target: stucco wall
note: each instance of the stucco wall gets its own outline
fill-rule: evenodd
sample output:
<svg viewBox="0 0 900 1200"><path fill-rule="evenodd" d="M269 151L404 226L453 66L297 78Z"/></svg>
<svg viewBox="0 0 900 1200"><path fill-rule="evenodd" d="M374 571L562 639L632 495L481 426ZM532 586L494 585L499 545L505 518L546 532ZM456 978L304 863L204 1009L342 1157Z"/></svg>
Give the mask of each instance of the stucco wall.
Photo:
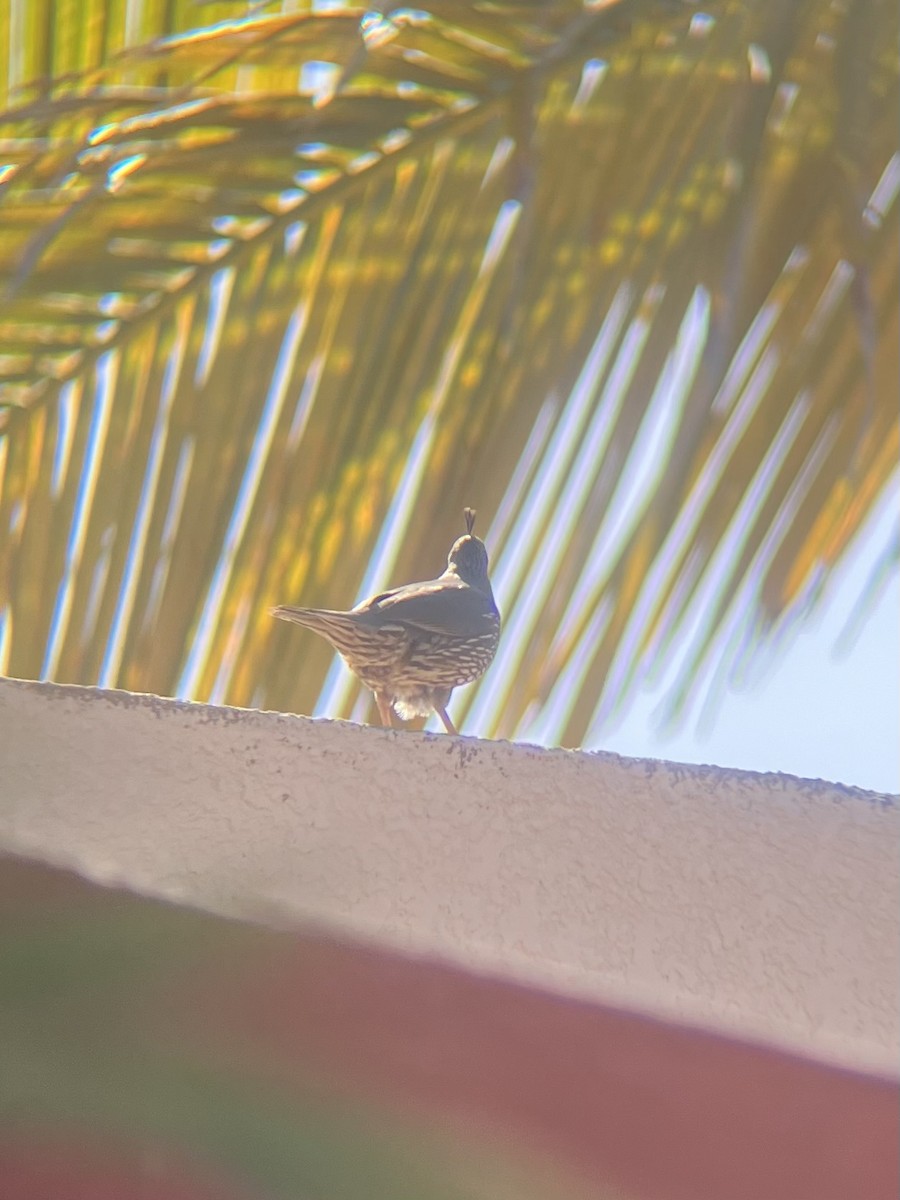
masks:
<svg viewBox="0 0 900 1200"><path fill-rule="evenodd" d="M313 922L652 1012L761 1037L853 1065L896 1071L900 960L900 813L895 799L821 782L355 726L282 715L177 703L153 697L0 680L0 846L225 913Z"/></svg>

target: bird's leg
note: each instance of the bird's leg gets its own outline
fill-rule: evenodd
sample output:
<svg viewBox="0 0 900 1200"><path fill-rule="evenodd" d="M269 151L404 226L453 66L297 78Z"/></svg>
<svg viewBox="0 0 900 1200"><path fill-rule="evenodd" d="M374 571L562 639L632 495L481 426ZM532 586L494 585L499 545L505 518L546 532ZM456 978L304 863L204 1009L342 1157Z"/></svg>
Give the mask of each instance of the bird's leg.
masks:
<svg viewBox="0 0 900 1200"><path fill-rule="evenodd" d="M448 734L457 735L458 732L448 714L445 706L435 703L434 707L437 714L441 720Z"/></svg>
<svg viewBox="0 0 900 1200"><path fill-rule="evenodd" d="M393 728L392 711L392 707L390 699L387 693L380 691L375 691L375 697L382 723L386 728Z"/></svg>

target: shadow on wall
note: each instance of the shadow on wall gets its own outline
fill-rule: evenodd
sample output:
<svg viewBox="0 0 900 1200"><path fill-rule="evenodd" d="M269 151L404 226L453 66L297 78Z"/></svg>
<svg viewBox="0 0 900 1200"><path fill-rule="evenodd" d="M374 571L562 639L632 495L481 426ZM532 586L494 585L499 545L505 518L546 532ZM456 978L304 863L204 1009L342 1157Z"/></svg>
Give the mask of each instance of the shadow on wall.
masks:
<svg viewBox="0 0 900 1200"><path fill-rule="evenodd" d="M5 1033L7 1063L0 1076L0 1181L4 1200L241 1200L322 1195L342 1200L483 1198L653 1200L896 1200L898 1096L894 1083L722 1037L359 945L220 919L86 883L76 876L17 858L0 859L0 1026Z"/></svg>

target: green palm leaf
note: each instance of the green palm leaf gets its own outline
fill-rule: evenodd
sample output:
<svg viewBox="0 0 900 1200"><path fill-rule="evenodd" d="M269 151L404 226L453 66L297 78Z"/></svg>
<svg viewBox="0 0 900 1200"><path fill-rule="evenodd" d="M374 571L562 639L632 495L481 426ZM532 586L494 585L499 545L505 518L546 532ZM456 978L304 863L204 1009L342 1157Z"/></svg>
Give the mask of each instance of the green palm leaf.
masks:
<svg viewBox="0 0 900 1200"><path fill-rule="evenodd" d="M360 714L356 685L332 672L329 648L269 620L271 602L348 606L362 591L438 572L466 502L480 507L507 629L496 666L461 702L474 729L579 743L630 697L647 672L681 660L676 709L744 655L747 643L806 612L896 473L897 302L894 11L883 4L717 5L708 16L680 6L553 3L441 4L376 13L308 8L83 4L84 22L56 23L50 4L7 26L16 47L4 121L2 223L0 578L5 584L1 670L239 703Z"/></svg>

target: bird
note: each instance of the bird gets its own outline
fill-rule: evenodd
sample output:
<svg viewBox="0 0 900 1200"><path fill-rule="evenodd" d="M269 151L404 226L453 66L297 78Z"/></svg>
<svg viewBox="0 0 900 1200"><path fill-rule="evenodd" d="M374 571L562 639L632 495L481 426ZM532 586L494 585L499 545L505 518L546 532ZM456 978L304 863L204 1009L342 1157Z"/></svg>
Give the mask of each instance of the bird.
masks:
<svg viewBox="0 0 900 1200"><path fill-rule="evenodd" d="M393 727L392 711L404 720L436 712L448 734L458 733L446 710L454 688L478 679L493 661L500 639L501 620L488 575L488 555L483 541L473 534L476 512L470 508L463 509L466 531L450 548L445 571L437 578L381 592L347 611L278 606L270 610L272 616L307 627L330 642L358 678L374 693L382 724Z"/></svg>

